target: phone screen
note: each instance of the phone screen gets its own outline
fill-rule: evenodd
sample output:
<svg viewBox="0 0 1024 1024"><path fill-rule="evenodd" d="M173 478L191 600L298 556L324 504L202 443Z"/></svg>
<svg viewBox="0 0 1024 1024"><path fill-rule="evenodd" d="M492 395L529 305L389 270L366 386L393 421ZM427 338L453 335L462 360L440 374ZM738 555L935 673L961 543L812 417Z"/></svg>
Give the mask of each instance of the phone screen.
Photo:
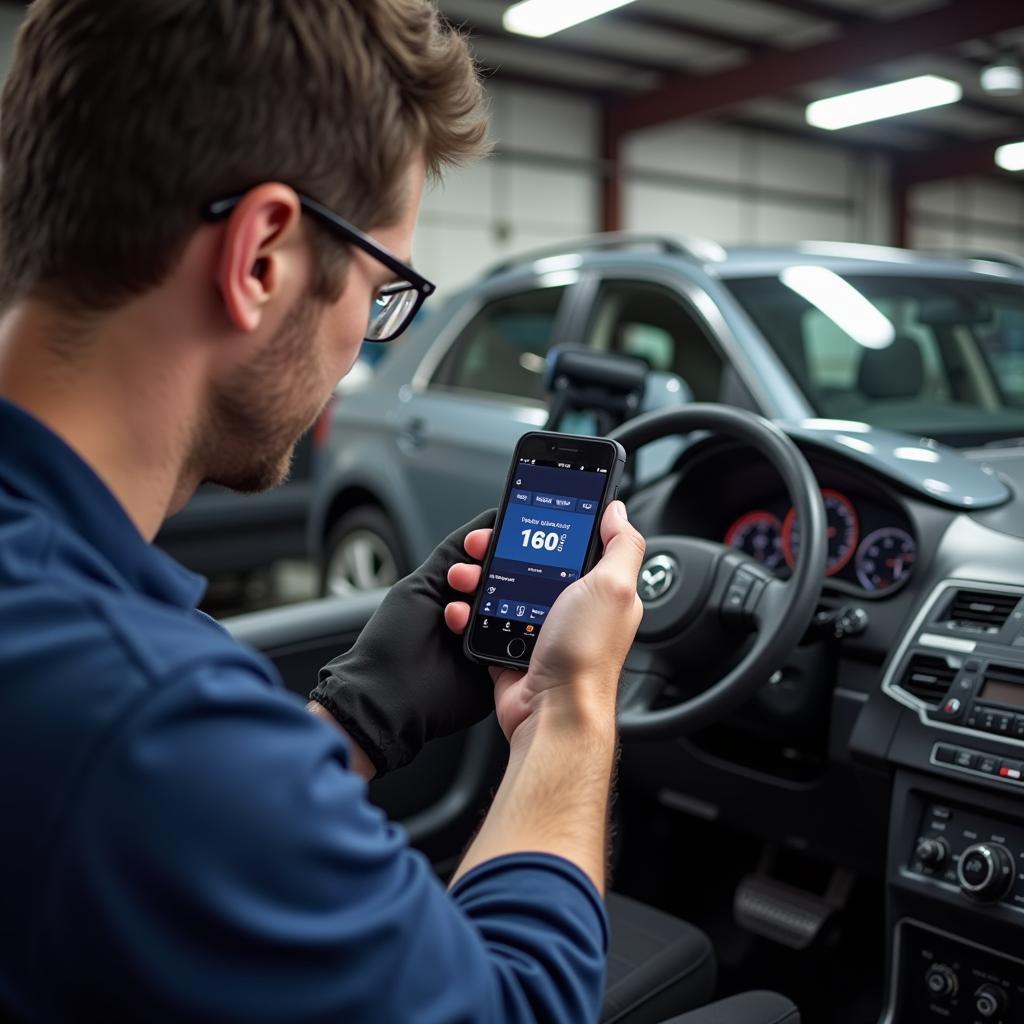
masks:
<svg viewBox="0 0 1024 1024"><path fill-rule="evenodd" d="M474 655L526 662L548 612L561 591L582 574L598 534L599 518L615 465L595 465L599 453L583 445L577 460L524 457L522 447L516 458L490 564L485 569L472 627L471 644Z"/></svg>

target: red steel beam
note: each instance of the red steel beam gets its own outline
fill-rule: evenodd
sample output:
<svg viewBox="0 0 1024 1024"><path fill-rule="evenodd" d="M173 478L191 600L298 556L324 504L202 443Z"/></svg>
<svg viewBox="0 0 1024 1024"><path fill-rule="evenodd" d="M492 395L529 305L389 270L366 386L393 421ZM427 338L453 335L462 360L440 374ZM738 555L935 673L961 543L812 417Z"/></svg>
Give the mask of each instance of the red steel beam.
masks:
<svg viewBox="0 0 1024 1024"><path fill-rule="evenodd" d="M797 50L786 50L762 55L739 67L702 76L673 77L658 89L617 103L611 110L611 129L615 136L659 124L723 110L765 96L776 95L824 78L839 77L864 68L926 52L942 50L968 40L996 34L1024 25L1024 4L1019 0L963 0L954 4L900 19L849 27L842 37Z"/></svg>
<svg viewBox="0 0 1024 1024"><path fill-rule="evenodd" d="M1020 141L1021 135L1016 138L967 142L946 149L926 151L907 156L895 162L893 168L893 182L907 187L924 182L975 175L990 175L1004 172L994 162L995 149L1006 142Z"/></svg>
<svg viewBox="0 0 1024 1024"><path fill-rule="evenodd" d="M624 173L621 137L614 133L609 122L609 108L606 104L602 112L601 137L602 157L606 163L606 172L601 182L600 230L604 232L620 231L623 226L623 212L622 207L624 188Z"/></svg>

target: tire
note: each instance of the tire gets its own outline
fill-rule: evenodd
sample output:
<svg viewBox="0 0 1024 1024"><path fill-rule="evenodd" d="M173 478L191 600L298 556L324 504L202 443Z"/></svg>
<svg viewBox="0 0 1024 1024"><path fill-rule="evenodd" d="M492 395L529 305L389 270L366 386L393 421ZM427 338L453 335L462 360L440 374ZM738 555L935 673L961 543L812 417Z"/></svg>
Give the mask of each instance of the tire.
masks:
<svg viewBox="0 0 1024 1024"><path fill-rule="evenodd" d="M343 596L389 586L408 573L409 567L396 531L385 513L378 506L364 505L344 513L330 529L321 562L320 587L322 596Z"/></svg>

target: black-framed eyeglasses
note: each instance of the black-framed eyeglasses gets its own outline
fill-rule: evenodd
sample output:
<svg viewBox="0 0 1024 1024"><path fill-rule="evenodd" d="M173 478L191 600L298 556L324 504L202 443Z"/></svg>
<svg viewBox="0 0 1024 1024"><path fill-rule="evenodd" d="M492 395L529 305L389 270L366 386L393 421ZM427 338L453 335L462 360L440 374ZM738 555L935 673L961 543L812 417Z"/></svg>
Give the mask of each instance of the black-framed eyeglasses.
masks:
<svg viewBox="0 0 1024 1024"><path fill-rule="evenodd" d="M303 210L347 241L361 249L394 273L398 279L378 289L373 301L364 340L374 342L388 342L398 337L411 323L427 298L436 290L435 285L349 222L315 200L301 193L296 193ZM226 218L243 198L244 193L213 201L203 206L202 215L206 220L215 221Z"/></svg>

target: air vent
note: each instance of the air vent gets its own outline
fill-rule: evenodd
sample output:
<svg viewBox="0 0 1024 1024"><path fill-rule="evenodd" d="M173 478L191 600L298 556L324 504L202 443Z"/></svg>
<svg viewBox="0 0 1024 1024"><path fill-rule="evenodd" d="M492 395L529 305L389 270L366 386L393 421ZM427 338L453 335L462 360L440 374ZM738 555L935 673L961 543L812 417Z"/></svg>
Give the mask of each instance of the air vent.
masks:
<svg viewBox="0 0 1024 1024"><path fill-rule="evenodd" d="M1004 593L968 590L957 590L944 619L956 628L989 633L998 633L1014 610L1020 599L1019 595Z"/></svg>
<svg viewBox="0 0 1024 1024"><path fill-rule="evenodd" d="M958 670L947 662L945 658L917 653L913 655L907 665L897 686L931 706L937 706L948 691Z"/></svg>

